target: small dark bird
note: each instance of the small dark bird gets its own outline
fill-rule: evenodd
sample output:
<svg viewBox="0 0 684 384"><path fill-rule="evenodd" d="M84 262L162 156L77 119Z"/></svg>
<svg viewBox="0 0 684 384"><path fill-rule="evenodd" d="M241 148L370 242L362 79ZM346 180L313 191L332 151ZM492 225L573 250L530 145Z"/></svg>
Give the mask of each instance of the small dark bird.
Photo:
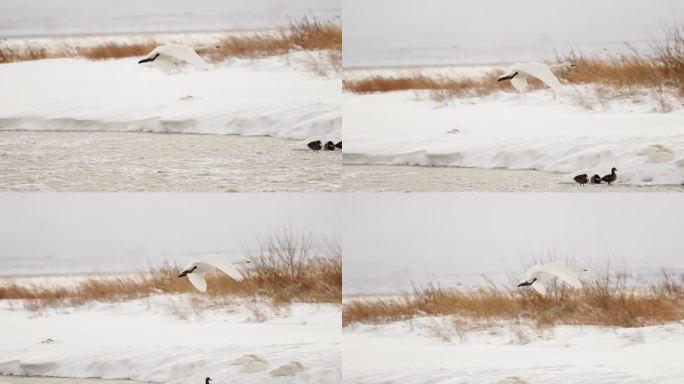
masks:
<svg viewBox="0 0 684 384"><path fill-rule="evenodd" d="M315 151L318 151L322 149L321 141L319 140L315 141L313 141L307 144L308 148L309 148Z"/></svg>
<svg viewBox="0 0 684 384"><path fill-rule="evenodd" d="M324 150L329 151L334 151L335 149L335 143L331 142L333 141L327 141L324 146Z"/></svg>
<svg viewBox="0 0 684 384"><path fill-rule="evenodd" d="M612 168L611 172L612 173L604 176L603 176L601 180L604 182L606 182L610 185L614 182L616 181L617 177L616 173L617 169L616 168Z"/></svg>
<svg viewBox="0 0 684 384"><path fill-rule="evenodd" d="M590 180L592 184L600 184L602 181L600 176L596 174L592 176Z"/></svg>
<svg viewBox="0 0 684 384"><path fill-rule="evenodd" d="M334 147L341 149L342 149L342 141L340 141L334 145L336 146Z"/></svg>
<svg viewBox="0 0 684 384"><path fill-rule="evenodd" d="M588 183L588 178L587 174L581 174L574 177L574 181L575 181L581 185Z"/></svg>
<svg viewBox="0 0 684 384"><path fill-rule="evenodd" d="M205 384L209 384L213 381L212 380L210 377L206 377L205 380Z"/></svg>

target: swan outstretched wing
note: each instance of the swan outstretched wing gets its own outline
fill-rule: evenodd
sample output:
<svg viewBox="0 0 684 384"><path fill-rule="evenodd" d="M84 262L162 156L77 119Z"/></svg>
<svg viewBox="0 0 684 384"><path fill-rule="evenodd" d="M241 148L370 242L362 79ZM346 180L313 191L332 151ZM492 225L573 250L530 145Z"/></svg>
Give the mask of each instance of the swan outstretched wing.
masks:
<svg viewBox="0 0 684 384"><path fill-rule="evenodd" d="M194 51L191 47L175 45L170 45L163 48L163 54L168 56L173 57L179 60L184 61L197 67L203 69L209 68L208 63Z"/></svg>
<svg viewBox="0 0 684 384"><path fill-rule="evenodd" d="M559 89L561 86L560 82L547 65L543 64L535 63L530 63L524 67L524 71L530 75L540 80L546 84L550 87L555 90Z"/></svg>
<svg viewBox="0 0 684 384"><path fill-rule="evenodd" d="M562 262L554 262L546 264L542 267L544 272L554 276L560 279L574 287L579 289L582 285L575 272L570 269Z"/></svg>
<svg viewBox="0 0 684 384"><path fill-rule="evenodd" d="M237 281L243 280L243 277L241 273L235 266L232 262L222 255L209 255L203 259L203 262L212 266L220 270L224 273L232 278Z"/></svg>
<svg viewBox="0 0 684 384"><path fill-rule="evenodd" d="M513 87L517 90L522 93L526 92L528 88L528 83L526 78L516 77L515 77L511 79L511 83Z"/></svg>
<svg viewBox="0 0 684 384"><path fill-rule="evenodd" d="M154 57L158 52L158 47L155 47L155 48L146 55L145 55L144 59L150 59Z"/></svg>
<svg viewBox="0 0 684 384"><path fill-rule="evenodd" d="M539 281L535 281L532 285L533 288L539 293L543 295L547 294L546 293L546 288L544 284Z"/></svg>
<svg viewBox="0 0 684 384"><path fill-rule="evenodd" d="M199 291L204 293L207 289L207 284L205 279L203 275L203 273L190 273L186 275L194 287Z"/></svg>

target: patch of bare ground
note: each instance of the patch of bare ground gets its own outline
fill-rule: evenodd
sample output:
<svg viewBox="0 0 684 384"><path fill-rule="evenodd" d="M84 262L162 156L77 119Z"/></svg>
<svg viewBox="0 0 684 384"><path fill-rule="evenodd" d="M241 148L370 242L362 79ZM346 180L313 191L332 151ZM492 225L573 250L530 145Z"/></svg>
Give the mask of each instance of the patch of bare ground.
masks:
<svg viewBox="0 0 684 384"><path fill-rule="evenodd" d="M312 247L313 239L309 236L298 237L287 230L260 240L260 249L258 253L249 256L255 265L252 269L244 271L244 280L237 282L218 272L207 275L208 291L197 301L206 307L222 303L231 298L241 297L266 300L276 306L297 302L316 303L341 303L342 259L340 246L331 242L324 251L315 252ZM54 307L72 307L94 302L117 302L148 297L153 295L164 294L197 293L187 279L178 277L181 266L164 265L137 276L100 278L94 277L70 287L25 286L14 283L0 285L0 300L22 300L24 308L35 310Z"/></svg>

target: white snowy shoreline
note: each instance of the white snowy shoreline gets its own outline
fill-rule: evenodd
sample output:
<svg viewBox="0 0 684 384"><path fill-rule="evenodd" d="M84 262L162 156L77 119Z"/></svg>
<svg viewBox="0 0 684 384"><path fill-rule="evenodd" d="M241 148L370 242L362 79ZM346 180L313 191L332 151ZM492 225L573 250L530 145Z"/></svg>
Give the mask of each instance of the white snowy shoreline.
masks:
<svg viewBox="0 0 684 384"><path fill-rule="evenodd" d="M344 383L369 383L384 382L407 383L497 383L508 377L517 377L531 384L542 383L586 384L591 383L663 383L674 384L679 382L684 374L678 351L684 346L683 323L637 328L558 326L540 332L511 323L509 327L462 332L455 328L450 317L425 317L382 325L359 325L346 327L343 332L343 361ZM437 337L452 337L447 343Z"/></svg>
<svg viewBox="0 0 684 384"><path fill-rule="evenodd" d="M361 95L344 92L343 99L345 118L345 148L343 158L344 164L409 165L484 168L527 169L560 173L559 182L572 182L572 176L581 173L605 175L614 167L618 168L618 183L638 185L684 185L684 109L681 105L670 113L658 113L654 101L636 104L625 100L614 100L601 112L583 110L573 99L577 93L592 94L590 88L570 87L569 92L554 99L548 90L531 92L523 97L514 93L501 92L491 96L457 99L445 104L417 97L414 91L406 91ZM484 70L474 66L459 69L431 69L449 75L479 75ZM657 162L642 153L651 145L662 145L669 154ZM344 75L348 78L357 78L369 75L356 72Z"/></svg>
<svg viewBox="0 0 684 384"><path fill-rule="evenodd" d="M294 304L288 307L276 308L246 299L235 299L229 307L193 312L190 305L193 295L160 295L148 298L117 303L94 303L75 308L52 309L36 312L22 310L20 302L0 301L0 327L13 330L0 335L0 374L86 378L127 379L148 382L171 383L200 383L209 375L218 382L265 383L336 383L340 381L341 310L338 304ZM256 354L268 361L268 367L262 371L251 373L240 372L241 366L229 364L245 354ZM293 376L274 378L268 372L291 361L300 361L307 369ZM48 343L40 343L49 338L55 341ZM186 319L179 318L179 313L187 315Z"/></svg>
<svg viewBox="0 0 684 384"><path fill-rule="evenodd" d="M187 66L171 74L156 67L137 64L137 58L117 59L96 61L81 59L54 59L0 64L0 81L7 91L0 94L0 130L101 131L119 131L267 136L298 140L318 139L341 140L341 98L339 77L319 76L305 69L307 60L315 60L316 52L299 52L286 56L252 60L234 59L215 64L207 71L198 71Z"/></svg>

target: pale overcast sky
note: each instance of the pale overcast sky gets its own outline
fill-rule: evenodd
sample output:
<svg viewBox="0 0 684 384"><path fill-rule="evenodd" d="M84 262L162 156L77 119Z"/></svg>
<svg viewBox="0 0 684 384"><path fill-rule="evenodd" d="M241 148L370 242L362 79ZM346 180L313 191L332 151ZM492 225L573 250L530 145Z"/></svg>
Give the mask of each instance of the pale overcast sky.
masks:
<svg viewBox="0 0 684 384"><path fill-rule="evenodd" d="M583 0L561 1L535 0L416 0L345 0L343 9L344 59L346 66L408 64L412 61L464 62L482 60L515 60L516 54L526 57L551 53L555 50L566 52L569 47L583 47L589 44L617 43L642 41L662 37L662 27L684 22L684 0Z"/></svg>
<svg viewBox="0 0 684 384"><path fill-rule="evenodd" d="M130 270L167 260L182 262L201 254L211 252L236 253L255 246L255 237L286 228L302 233L309 233L318 238L332 240L338 236L340 224L334 201L334 194L248 194L151 194L45 194L0 194L0 275L17 274L122 270Z"/></svg>
<svg viewBox="0 0 684 384"><path fill-rule="evenodd" d="M341 13L341 0L193 0L189 2L185 0L1 0L0 4L0 37L25 36L38 36L68 34L157 32L214 30L244 28L269 28L287 25L291 19L297 19L305 15L323 18L339 17Z"/></svg>
<svg viewBox="0 0 684 384"><path fill-rule="evenodd" d="M506 275L521 272L522 264L551 253L561 259L572 258L594 270L600 269L607 260L614 266L627 265L637 273L641 270L656 271L660 268L684 268L682 233L684 221L684 198L679 194L494 194L490 193L430 194L344 194L340 204L344 253L344 290L349 293L371 291L394 291L407 288L414 282L445 279L449 281L482 281L480 275Z"/></svg>

